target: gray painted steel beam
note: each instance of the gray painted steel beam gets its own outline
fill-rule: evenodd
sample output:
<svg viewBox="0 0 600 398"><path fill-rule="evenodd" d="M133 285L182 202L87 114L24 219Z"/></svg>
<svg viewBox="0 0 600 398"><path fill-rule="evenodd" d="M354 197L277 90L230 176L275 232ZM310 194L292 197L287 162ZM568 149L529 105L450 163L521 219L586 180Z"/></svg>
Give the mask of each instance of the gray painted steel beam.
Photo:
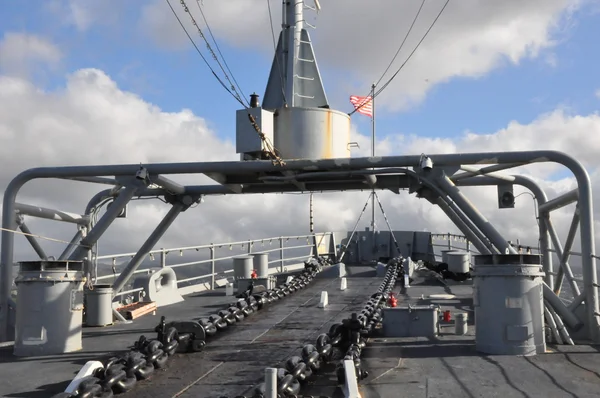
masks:
<svg viewBox="0 0 600 398"><path fill-rule="evenodd" d="M485 174L486 176L502 180L511 182L513 180L512 176L501 174L503 173L490 172L486 172ZM460 167L461 169L466 171L477 175L481 175L483 174L480 169L476 168L477 167L467 166L464 165ZM455 181L455 179L450 177L451 181Z"/></svg>
<svg viewBox="0 0 600 398"><path fill-rule="evenodd" d="M569 310L571 311L575 311L584 301L586 297L585 291L584 293L582 293L573 300L568 306Z"/></svg>
<svg viewBox="0 0 600 398"><path fill-rule="evenodd" d="M471 171L467 171L459 174L456 174L450 177L452 181L456 182L463 179L479 175L485 175L488 173L499 171L521 166L521 163L514 163L512 164L506 164L494 165L485 167L475 170Z"/></svg>
<svg viewBox="0 0 600 398"><path fill-rule="evenodd" d="M564 272L562 264L568 264L569 259L571 254L571 250L573 245L576 233L580 222L579 209L580 208L576 207L573 216L572 220L566 240L562 255L560 260L561 268L560 266L557 272L554 290L558 295L561 289L564 276ZM573 279L573 283L577 283ZM579 295L579 292L576 293Z"/></svg>
<svg viewBox="0 0 600 398"><path fill-rule="evenodd" d="M568 192L558 197L548 201L539 207L539 212L550 212L557 209L568 205L578 200L579 194L578 189L573 190Z"/></svg>
<svg viewBox="0 0 600 398"><path fill-rule="evenodd" d="M188 207L179 201L176 202L143 244L124 270L120 274L113 284L113 294L119 293L127 283L144 259L153 248L175 220L179 214Z"/></svg>
<svg viewBox="0 0 600 398"><path fill-rule="evenodd" d="M185 193L185 187L182 185L166 177L161 175L151 176L150 180L153 183L160 186L166 190L174 194L181 194Z"/></svg>
<svg viewBox="0 0 600 398"><path fill-rule="evenodd" d="M517 254L516 250L509 245L507 240L503 238L497 230L493 226L470 202L446 175L443 175L436 180L440 186L452 199L461 210L472 220L476 227L480 229L491 241L500 253L506 253Z"/></svg>
<svg viewBox="0 0 600 398"><path fill-rule="evenodd" d="M68 260L77 261L81 261L88 253L90 249L100 238L125 207L134 195L138 188L135 186L129 186L120 191L120 192L113 204L100 219L81 242L81 243L70 256Z"/></svg>
<svg viewBox="0 0 600 398"><path fill-rule="evenodd" d="M575 314L568 309L568 308L553 291L549 288L547 284L543 283L543 297L560 316L563 321L572 329L576 331L580 329L584 324L579 320Z"/></svg>
<svg viewBox="0 0 600 398"><path fill-rule="evenodd" d="M117 180L109 178L101 177L67 177L63 179L66 179L76 181L92 183L95 183L111 185L117 185L119 184Z"/></svg>
<svg viewBox="0 0 600 398"><path fill-rule="evenodd" d="M546 224L559 259L565 258L565 251L564 251L558 235L550 219L544 220ZM580 293L580 290L575 280L570 266L568 261L560 261L559 274L561 269L566 275L573 293L573 297L577 297ZM561 286L556 284L553 291L559 295ZM575 232L576 230L577 224L575 224ZM561 278L561 285L562 283L562 276ZM570 235L571 231L570 229L569 233ZM571 239L571 245L572 243L572 238Z"/></svg>
<svg viewBox="0 0 600 398"><path fill-rule="evenodd" d="M77 214L42 207L19 203L15 203L15 207L18 212L25 215L57 221L73 223L83 225L87 225L89 222L89 217L84 216Z"/></svg>
<svg viewBox="0 0 600 398"><path fill-rule="evenodd" d="M66 260L71 253L78 245L79 240L82 238L83 234L83 230L79 229L73 237L67 246L61 254L58 259L59 261Z"/></svg>
<svg viewBox="0 0 600 398"><path fill-rule="evenodd" d="M493 253L475 233L461 218L454 209L452 209L448 203L440 196L436 199L436 203L440 208L448 217L459 229L476 248L481 254L491 254Z"/></svg>
<svg viewBox="0 0 600 398"><path fill-rule="evenodd" d="M384 167L419 167L421 155L403 156L323 159L315 160L286 160L284 165L277 165L267 160L209 162L156 163L143 165L151 175L162 174L193 174L214 173L251 174L261 172L279 172L291 170L301 171L334 170L355 170ZM571 169L578 169L582 166L577 160L561 152L555 151L520 151L516 152L492 152L427 155L436 166L458 166L472 164L519 163L533 163L553 161L562 164ZM104 165L49 167L34 168L25 171L18 175L15 179L23 183L34 178L53 178L99 176L132 176L139 170L140 164L122 164L118 165Z"/></svg>
<svg viewBox="0 0 600 398"><path fill-rule="evenodd" d="M40 245L35 237L24 221L20 220L18 222L20 230L24 233L26 238L34 250L42 260L47 259L47 255L43 249Z"/></svg>

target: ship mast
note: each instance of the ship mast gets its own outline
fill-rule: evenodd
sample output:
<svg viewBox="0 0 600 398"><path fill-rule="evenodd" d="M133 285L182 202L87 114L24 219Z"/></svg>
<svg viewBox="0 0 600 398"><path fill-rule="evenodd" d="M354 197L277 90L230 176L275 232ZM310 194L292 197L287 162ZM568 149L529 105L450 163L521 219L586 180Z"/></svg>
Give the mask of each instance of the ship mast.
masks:
<svg viewBox="0 0 600 398"><path fill-rule="evenodd" d="M315 7L307 5L304 0L282 0L282 19L281 30L263 102L263 109L277 109L287 107L319 107L328 108L328 101L323 87L314 52L306 27L315 28L305 20L305 8L317 11L321 9L318 1L314 1Z"/></svg>
<svg viewBox="0 0 600 398"><path fill-rule="evenodd" d="M320 11L319 1L309 2L302 0L284 0L282 4L282 24L262 104L246 110L238 110L236 126L236 148L242 159L246 160L263 158L265 149L256 132L248 123L248 111L252 114L263 135L272 141L282 159L311 159L350 158L350 116L345 112L331 109L325 91L308 28L315 29L306 19L307 10ZM303 183L297 182L299 187Z"/></svg>

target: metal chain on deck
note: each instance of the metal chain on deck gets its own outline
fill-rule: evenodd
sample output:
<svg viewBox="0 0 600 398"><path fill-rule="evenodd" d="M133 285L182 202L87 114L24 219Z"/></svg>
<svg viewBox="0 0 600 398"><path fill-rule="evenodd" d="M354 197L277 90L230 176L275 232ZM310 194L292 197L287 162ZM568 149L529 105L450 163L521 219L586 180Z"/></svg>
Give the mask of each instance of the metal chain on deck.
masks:
<svg viewBox="0 0 600 398"><path fill-rule="evenodd" d="M316 257L305 262L305 269L290 281L274 288L258 294L247 293L237 296L238 300L222 310L199 321L180 321L167 323L165 317L161 317L161 322L155 329L158 338L151 340L142 335L129 351L114 357L105 362L103 368L99 369L91 375L83 378L73 393L64 392L55 395L51 398L109 398L132 390L138 382L147 379L155 370L164 368L169 358L177 352L198 352L203 350L208 339L218 333L222 332L235 323L241 321L268 305L300 290L310 284L323 267L332 263L324 257ZM248 398L262 398L261 394Z"/></svg>
<svg viewBox="0 0 600 398"><path fill-rule="evenodd" d="M366 346L366 337L369 337L375 328L382 321L382 309L390 297L390 294L395 286L398 279L402 280L405 272L403 265L403 260L402 256L391 259L388 263L386 273L383 280L376 293L371 296L361 311L360 316L353 312L350 318L343 321L343 323L336 328L334 332L343 336L338 346L342 349L346 349L346 354L343 360L338 363L336 371L338 382L341 384L345 382L345 374L343 364L345 360L353 360L357 379L360 381L368 376L368 372L361 367L361 362L360 358L362 351Z"/></svg>
<svg viewBox="0 0 600 398"><path fill-rule="evenodd" d="M315 344L307 344L303 346L300 356L295 355L285 360L283 367L277 368L277 389L278 397L287 398L298 397L302 387L312 375L322 370L325 365L332 362L334 357L334 347L344 354L344 358L336 365L336 373L339 385L345 383L344 360L353 360L358 381L368 377L368 372L361 367L360 357L363 349L366 345L366 338L370 335L381 320L382 309L389 297L399 277L403 275L402 257L390 259L387 265L387 270L383 280L376 293L374 293L361 310L360 314L352 313L351 317L331 326L329 332L321 334L317 337ZM254 389L252 397L263 397L265 393L265 383L263 382Z"/></svg>

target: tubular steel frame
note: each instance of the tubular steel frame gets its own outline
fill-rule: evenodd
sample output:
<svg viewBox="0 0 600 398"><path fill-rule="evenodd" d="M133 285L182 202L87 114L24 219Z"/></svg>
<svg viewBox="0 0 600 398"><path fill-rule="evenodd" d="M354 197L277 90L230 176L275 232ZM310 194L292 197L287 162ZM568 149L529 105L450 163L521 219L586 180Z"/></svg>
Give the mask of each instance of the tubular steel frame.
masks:
<svg viewBox="0 0 600 398"><path fill-rule="evenodd" d="M276 165L269 161L240 161L148 164L141 167L136 164L32 168L14 177L5 191L3 205L0 282L0 341L6 341L11 335L9 320L9 308L15 308L10 295L13 278L14 248L14 230L29 231L22 217L27 215L74 223L80 228L59 258L77 260L90 259L93 246L133 197L163 195L172 208L142 246L135 257L143 259L176 218L205 195L241 194L309 191L330 191L387 189L397 193L406 188L440 207L462 231L473 239L472 243L487 252L516 253L515 249L468 200L458 186L479 186L511 183L527 187L535 197L539 213L539 237L544 269L546 273L544 299L550 304L549 313L556 311L571 329L576 330L584 323L586 335L592 342L600 342L600 317L594 241L592 188L588 173L579 161L557 150L426 155L434 162L432 170L421 170L419 166L422 155L286 161L284 165ZM25 183L40 178L68 179L91 183L116 184L115 188L98 193L89 203L84 215L80 215L16 203L17 194ZM551 200L533 180L523 176L502 174L497 171L540 162L555 162L569 168L577 180L577 189ZM564 246L560 242L549 212L576 201L577 206ZM580 230L583 276L583 286L578 286L569 265L569 259L578 224ZM223 185L183 186L165 177L171 174L205 174ZM92 226L89 215L97 204L110 197L115 199L103 216ZM558 298L565 277L575 297L567 308ZM119 279L119 286L125 284L141 261L132 261ZM41 258L47 257L33 236L27 238ZM585 304L585 319L578 319L573 313L581 304ZM559 257L559 269L554 273L552 261L553 251ZM473 165L487 165L480 170ZM160 188L148 188L152 183Z"/></svg>

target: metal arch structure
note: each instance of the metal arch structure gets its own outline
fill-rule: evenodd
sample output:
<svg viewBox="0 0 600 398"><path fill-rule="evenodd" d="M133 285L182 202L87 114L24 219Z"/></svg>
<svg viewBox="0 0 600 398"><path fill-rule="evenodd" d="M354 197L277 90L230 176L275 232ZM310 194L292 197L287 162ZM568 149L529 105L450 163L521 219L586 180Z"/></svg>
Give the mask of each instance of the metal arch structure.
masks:
<svg viewBox="0 0 600 398"><path fill-rule="evenodd" d="M427 155L427 165L422 168L424 155L306 160L288 160L283 166L260 160L244 161L147 164L142 167L138 164L34 168L17 175L5 190L3 205L0 287L0 340L5 341L11 336L9 321L9 307L15 308L10 295L13 280L14 246L14 233L19 225L23 226L23 214L74 223L81 227L60 258L77 260L91 259L91 249L133 197L163 195L172 208L142 246L115 285L117 293L141 261L179 214L206 195L273 193L307 191L337 191L383 189L399 193L401 189L406 189L440 206L450 218L483 252L516 253L515 249L461 193L459 186L494 185L507 182L522 185L531 190L537 201L540 214L540 242L546 279L545 297L551 314L559 313L558 321L564 320L574 331L584 323L586 339L600 343L599 311L594 240L592 189L588 173L576 159L558 151L523 151ZM39 208L16 203L17 194L24 184L38 178L72 179L91 183L116 184L115 188L100 192L90 201L84 215L80 215ZM550 200L535 182L522 176L505 176L497 171L539 162L556 162L572 170L579 187L574 191ZM568 308L557 298L565 275L570 284L577 286L568 263L570 251L578 224L580 228L583 275L583 286L574 290L576 296ZM550 212L576 200L579 204L566 240L563 247L550 218ZM171 174L204 174L217 181L217 185L183 186L165 177ZM110 197L115 198L104 215L92 226L90 214L97 204ZM561 262L558 272L553 271L551 241ZM48 257L29 239L40 258ZM573 313L578 307L586 309L579 317ZM487 165L478 170L474 165ZM148 188L151 183L161 188Z"/></svg>

